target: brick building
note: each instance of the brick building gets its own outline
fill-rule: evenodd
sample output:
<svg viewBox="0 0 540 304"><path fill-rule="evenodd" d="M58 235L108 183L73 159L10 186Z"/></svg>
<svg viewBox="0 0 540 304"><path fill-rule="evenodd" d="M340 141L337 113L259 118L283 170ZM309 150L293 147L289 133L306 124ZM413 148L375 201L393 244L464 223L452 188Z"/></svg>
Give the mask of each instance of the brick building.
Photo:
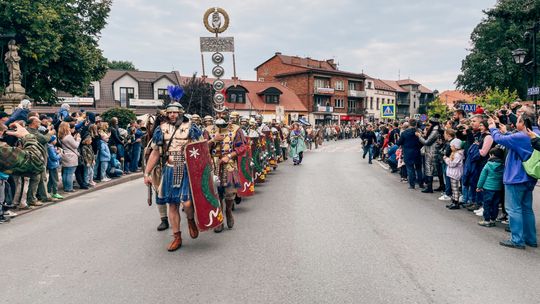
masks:
<svg viewBox="0 0 540 304"><path fill-rule="evenodd" d="M366 95L365 86L366 75L347 72L339 70L333 60L318 60L284 55L275 52L275 55L255 68L258 81L276 81L293 90L309 111L308 120L312 123L318 124L323 123L357 121L363 120L364 110L363 106Z"/></svg>

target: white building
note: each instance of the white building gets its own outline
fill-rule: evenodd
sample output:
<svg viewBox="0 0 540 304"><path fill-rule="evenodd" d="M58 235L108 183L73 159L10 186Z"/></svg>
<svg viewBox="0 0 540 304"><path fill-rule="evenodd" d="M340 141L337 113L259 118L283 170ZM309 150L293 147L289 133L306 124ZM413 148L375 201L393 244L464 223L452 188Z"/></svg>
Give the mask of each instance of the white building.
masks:
<svg viewBox="0 0 540 304"><path fill-rule="evenodd" d="M366 111L366 121L372 121L380 119L381 115L381 109L383 104L395 104L396 100L396 92L394 88L393 88L382 80L373 78L366 78L366 85L365 89L366 93L366 97L364 101L364 107Z"/></svg>

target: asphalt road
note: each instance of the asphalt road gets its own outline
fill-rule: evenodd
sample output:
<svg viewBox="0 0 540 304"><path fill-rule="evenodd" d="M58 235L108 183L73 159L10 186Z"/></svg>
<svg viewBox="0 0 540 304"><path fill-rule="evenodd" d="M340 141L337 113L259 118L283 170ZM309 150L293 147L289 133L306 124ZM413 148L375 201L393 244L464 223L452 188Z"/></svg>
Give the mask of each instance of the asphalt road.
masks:
<svg viewBox="0 0 540 304"><path fill-rule="evenodd" d="M502 227L488 229L476 225L477 217L466 211L448 211L436 196L410 190L377 164L369 165L359 155L359 140L328 144L318 152L308 152L302 165L283 164L268 178L268 182L256 189L257 195L236 207L236 227L220 234L204 233L196 240L190 240L183 217L184 246L174 254L166 251L171 232L156 232L159 217L155 207L147 207L145 188L140 180L96 192L28 214L0 227L0 303L350 303L540 303L540 251L528 248L524 251L500 247L497 242L507 237Z"/></svg>

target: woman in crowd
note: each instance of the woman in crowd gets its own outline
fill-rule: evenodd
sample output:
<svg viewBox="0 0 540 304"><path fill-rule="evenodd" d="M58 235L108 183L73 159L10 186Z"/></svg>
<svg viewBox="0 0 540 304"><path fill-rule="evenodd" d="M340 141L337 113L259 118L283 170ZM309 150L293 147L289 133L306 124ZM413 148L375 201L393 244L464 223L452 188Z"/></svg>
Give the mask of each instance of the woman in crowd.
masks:
<svg viewBox="0 0 540 304"><path fill-rule="evenodd" d="M429 120L429 123L424 135L424 136L419 132L416 133L419 138L420 142L423 146L424 154L424 175L426 184L426 188L421 191L424 193L433 193L433 178L436 168L438 159L437 155L439 147L437 143L440 135L439 117L437 115ZM444 181L440 181L441 183Z"/></svg>
<svg viewBox="0 0 540 304"><path fill-rule="evenodd" d="M73 179L75 171L78 165L78 161L79 155L78 149L80 142L80 138L78 134L74 137L72 136L70 126L68 122L63 122L59 124L58 135L58 139L62 147L63 151L61 160L62 168L62 180L64 192L74 192L73 187Z"/></svg>

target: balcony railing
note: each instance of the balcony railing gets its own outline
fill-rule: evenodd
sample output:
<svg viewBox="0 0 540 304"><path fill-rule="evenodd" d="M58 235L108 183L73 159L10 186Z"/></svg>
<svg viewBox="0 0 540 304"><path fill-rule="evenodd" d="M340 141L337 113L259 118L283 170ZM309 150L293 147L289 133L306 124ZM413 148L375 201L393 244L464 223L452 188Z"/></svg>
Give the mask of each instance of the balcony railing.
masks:
<svg viewBox="0 0 540 304"><path fill-rule="evenodd" d="M322 88L315 88L314 90L315 94L332 95L336 92L335 91L333 88L324 88L320 87Z"/></svg>
<svg viewBox="0 0 540 304"><path fill-rule="evenodd" d="M403 99L399 98L396 100L396 104L399 105L410 105L410 100L408 99Z"/></svg>
<svg viewBox="0 0 540 304"><path fill-rule="evenodd" d="M366 97L366 93L365 91L349 90L348 92L348 96L351 97L365 98Z"/></svg>
<svg viewBox="0 0 540 304"><path fill-rule="evenodd" d="M334 109L333 107L329 106L322 106L314 105L314 109L313 110L314 112L325 113L333 113Z"/></svg>
<svg viewBox="0 0 540 304"><path fill-rule="evenodd" d="M358 115L364 114L365 110L360 108L348 108L347 110L347 114L360 114Z"/></svg>

